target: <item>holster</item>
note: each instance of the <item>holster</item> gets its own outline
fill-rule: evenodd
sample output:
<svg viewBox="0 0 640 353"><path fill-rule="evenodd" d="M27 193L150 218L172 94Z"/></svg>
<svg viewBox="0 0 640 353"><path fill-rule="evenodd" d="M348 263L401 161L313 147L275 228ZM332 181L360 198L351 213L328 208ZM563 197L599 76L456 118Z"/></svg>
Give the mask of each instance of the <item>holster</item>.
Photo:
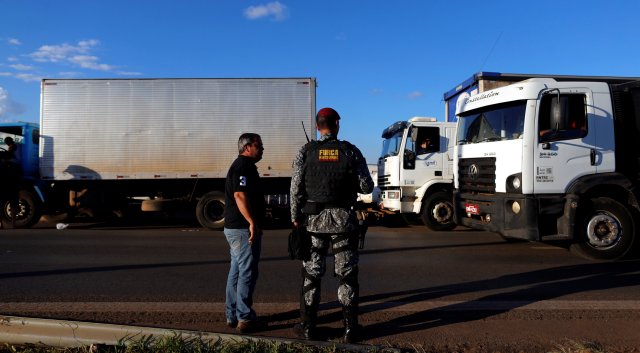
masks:
<svg viewBox="0 0 640 353"><path fill-rule="evenodd" d="M318 215L324 208L323 204L317 202L311 201L307 201L303 207L302 206L301 212L306 215Z"/></svg>

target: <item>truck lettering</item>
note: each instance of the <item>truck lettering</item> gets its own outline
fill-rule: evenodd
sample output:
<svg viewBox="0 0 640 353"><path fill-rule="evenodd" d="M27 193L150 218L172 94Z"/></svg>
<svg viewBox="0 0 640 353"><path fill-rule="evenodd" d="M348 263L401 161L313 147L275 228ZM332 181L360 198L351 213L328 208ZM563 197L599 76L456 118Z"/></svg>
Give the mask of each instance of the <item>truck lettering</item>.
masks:
<svg viewBox="0 0 640 353"><path fill-rule="evenodd" d="M550 158L555 157L559 154L556 152L540 152L540 158Z"/></svg>
<svg viewBox="0 0 640 353"><path fill-rule="evenodd" d="M554 181L553 172L553 168L551 167L537 167L536 172L536 182L543 183L549 182L553 182Z"/></svg>
<svg viewBox="0 0 640 353"><path fill-rule="evenodd" d="M470 102L475 102L484 99L494 97L500 94L498 93L500 92L490 92L486 93L483 93L479 95L477 95L469 99L467 102L472 103Z"/></svg>

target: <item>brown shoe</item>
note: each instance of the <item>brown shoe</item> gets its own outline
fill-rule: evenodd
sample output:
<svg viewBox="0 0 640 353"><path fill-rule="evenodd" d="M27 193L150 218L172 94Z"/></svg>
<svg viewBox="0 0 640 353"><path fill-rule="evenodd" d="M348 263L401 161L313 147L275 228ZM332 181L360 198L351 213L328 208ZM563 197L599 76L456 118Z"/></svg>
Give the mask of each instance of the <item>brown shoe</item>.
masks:
<svg viewBox="0 0 640 353"><path fill-rule="evenodd" d="M236 327L238 331L242 334L250 333L259 331L267 327L266 323L260 320L256 319L257 320L245 321L239 321Z"/></svg>

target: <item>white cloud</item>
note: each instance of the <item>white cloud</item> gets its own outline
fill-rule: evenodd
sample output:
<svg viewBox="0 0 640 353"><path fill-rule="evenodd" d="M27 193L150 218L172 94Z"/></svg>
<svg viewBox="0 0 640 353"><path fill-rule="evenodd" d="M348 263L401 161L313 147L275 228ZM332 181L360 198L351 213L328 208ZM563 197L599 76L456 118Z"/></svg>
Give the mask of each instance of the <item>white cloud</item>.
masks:
<svg viewBox="0 0 640 353"><path fill-rule="evenodd" d="M101 71L113 71L117 69L116 66L103 63L100 62L100 58L91 53L100 45L100 41L94 39L78 41L76 45L65 43L57 45L43 45L35 52L28 55L32 59L37 62L66 63L79 68Z"/></svg>
<svg viewBox="0 0 640 353"><path fill-rule="evenodd" d="M58 73L58 77L63 78L70 78L83 76L81 72L69 71L65 71L67 72L62 72Z"/></svg>
<svg viewBox="0 0 640 353"><path fill-rule="evenodd" d="M5 120L5 121L12 116L21 114L25 112L25 108L21 105L11 100L8 91L1 87L0 88L0 119Z"/></svg>
<svg viewBox="0 0 640 353"><path fill-rule="evenodd" d="M115 72L119 75L126 76L140 76L144 74L140 72L124 71L119 71Z"/></svg>
<svg viewBox="0 0 640 353"><path fill-rule="evenodd" d="M263 5L255 6L251 6L244 10L244 14L247 19L254 20L269 17L275 21L280 21L285 20L288 16L288 12L287 7L278 1L274 1Z"/></svg>
<svg viewBox="0 0 640 353"><path fill-rule="evenodd" d="M12 62L16 62L20 60L16 57L10 57L6 59L8 60L6 61Z"/></svg>
<svg viewBox="0 0 640 353"><path fill-rule="evenodd" d="M35 52L28 55L34 60L40 62L59 62L68 60L70 56L78 54L87 54L91 49L99 44L99 41L95 40L89 40L87 41L80 41L76 46L66 43L59 45L43 45Z"/></svg>
<svg viewBox="0 0 640 353"><path fill-rule="evenodd" d="M410 93L409 92L408 98L413 99L415 99L419 98L423 96L423 93L419 91L414 91Z"/></svg>
<svg viewBox="0 0 640 353"><path fill-rule="evenodd" d="M105 64L101 64L98 62L99 58L95 56L82 55L73 56L69 58L68 57L68 61L82 68L91 69L101 71L111 71L116 67L109 65Z"/></svg>
<svg viewBox="0 0 640 353"><path fill-rule="evenodd" d="M22 45L21 41L17 39L13 38L10 38L7 40L10 45Z"/></svg>
<svg viewBox="0 0 640 353"><path fill-rule="evenodd" d="M14 64L8 66L16 70L23 71L27 71L32 70L35 68L32 66L30 66L22 64Z"/></svg>
<svg viewBox="0 0 640 353"><path fill-rule="evenodd" d="M26 82L39 82L43 77L39 75L22 73L19 73L14 75L14 77L15 77L22 80Z"/></svg>
<svg viewBox="0 0 640 353"><path fill-rule="evenodd" d="M341 41L346 41L348 38L346 34L347 33L342 32L340 33L336 36L336 40Z"/></svg>

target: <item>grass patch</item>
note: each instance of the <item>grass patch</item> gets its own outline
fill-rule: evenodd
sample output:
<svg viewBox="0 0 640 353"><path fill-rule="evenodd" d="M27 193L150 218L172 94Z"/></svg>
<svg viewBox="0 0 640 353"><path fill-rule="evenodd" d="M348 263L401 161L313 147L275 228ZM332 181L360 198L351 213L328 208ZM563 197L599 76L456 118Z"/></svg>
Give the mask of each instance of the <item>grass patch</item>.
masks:
<svg viewBox="0 0 640 353"><path fill-rule="evenodd" d="M573 340L567 340L562 344L555 345L555 349L548 353L606 353L606 350L599 344L592 342L577 342Z"/></svg>
<svg viewBox="0 0 640 353"><path fill-rule="evenodd" d="M35 345L8 345L0 346L0 353L347 353L352 351L339 349L335 347L317 347L299 343L285 344L280 342L243 340L238 342L208 341L198 338L185 338L177 336L156 338L151 336L135 340L123 339L118 345L97 345L69 348L64 348ZM373 348L369 352L382 353L386 351Z"/></svg>

